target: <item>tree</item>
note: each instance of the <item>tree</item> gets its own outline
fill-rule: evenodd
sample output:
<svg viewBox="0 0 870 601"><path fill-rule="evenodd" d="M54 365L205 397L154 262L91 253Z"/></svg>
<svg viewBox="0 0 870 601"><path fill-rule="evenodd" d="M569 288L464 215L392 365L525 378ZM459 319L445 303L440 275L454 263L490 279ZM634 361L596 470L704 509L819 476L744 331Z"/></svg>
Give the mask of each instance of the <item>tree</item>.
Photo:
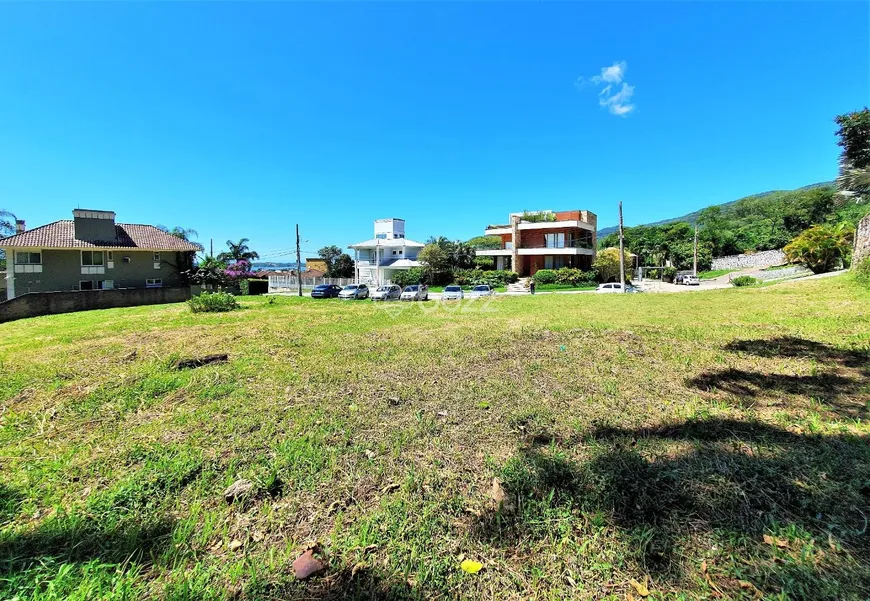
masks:
<svg viewBox="0 0 870 601"><path fill-rule="evenodd" d="M465 243L476 250L489 250L500 249L502 246L502 239L498 236L487 235L483 236L478 236L470 239Z"/></svg>
<svg viewBox="0 0 870 601"><path fill-rule="evenodd" d="M839 190L861 197L870 194L870 111L866 106L863 110L839 115L834 119L839 127L836 134L839 138L837 144L843 148L840 160L840 173L836 182Z"/></svg>
<svg viewBox="0 0 870 601"><path fill-rule="evenodd" d="M608 248L598 252L595 260L592 265L593 268L602 282L609 282L619 279L620 274L619 257L619 249L615 248ZM633 260L630 254L626 253L624 262L626 275L630 274L633 266Z"/></svg>
<svg viewBox="0 0 870 601"><path fill-rule="evenodd" d="M431 281L435 281L436 275L448 271L451 266L450 252L446 249L436 240L425 245L418 255L418 261L424 264L427 274Z"/></svg>
<svg viewBox="0 0 870 601"><path fill-rule="evenodd" d="M346 253L341 253L334 261L330 267L330 269L327 273L327 277L338 278L349 278L354 277L354 263L352 258Z"/></svg>
<svg viewBox="0 0 870 601"><path fill-rule="evenodd" d="M205 247L201 244L192 240L192 238L198 237L198 232L191 228L184 228L180 226L175 226L171 229L170 229L163 225L157 225L156 228L162 231L182 240L189 242L195 246L201 251L203 251Z"/></svg>
<svg viewBox="0 0 870 601"><path fill-rule="evenodd" d="M242 238L236 244L231 240L225 241L229 251L220 253L217 258L224 262L245 260L250 261L260 258L258 254L250 249L248 245L249 238Z"/></svg>
<svg viewBox="0 0 870 601"><path fill-rule="evenodd" d="M815 273L824 273L832 270L841 262L847 262L852 249L852 231L848 224L840 224L835 226L829 225L816 225L809 228L800 234L783 249L789 262L802 262Z"/></svg>
<svg viewBox="0 0 870 601"><path fill-rule="evenodd" d="M226 273L227 265L224 261L214 257L206 257L197 267L185 273L189 278L192 283L201 285L209 289L219 289L229 285L229 280Z"/></svg>
<svg viewBox="0 0 870 601"><path fill-rule="evenodd" d="M14 234L16 229L15 225L16 221L16 216L12 213L3 209L0 209L0 237L6 237ZM6 268L6 261L5 252L0 248L0 268Z"/></svg>
<svg viewBox="0 0 870 601"><path fill-rule="evenodd" d="M460 241L456 241L451 244L449 254L450 262L453 269L465 269L472 268L475 264L476 250L465 242Z"/></svg>

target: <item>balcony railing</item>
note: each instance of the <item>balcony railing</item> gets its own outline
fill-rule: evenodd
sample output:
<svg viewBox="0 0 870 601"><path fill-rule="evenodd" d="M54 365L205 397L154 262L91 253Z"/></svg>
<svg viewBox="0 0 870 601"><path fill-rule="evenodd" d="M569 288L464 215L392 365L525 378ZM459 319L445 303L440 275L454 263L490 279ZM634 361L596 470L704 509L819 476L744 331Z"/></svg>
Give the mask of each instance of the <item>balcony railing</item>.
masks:
<svg viewBox="0 0 870 601"><path fill-rule="evenodd" d="M556 249L569 248L575 248L592 249L593 247L591 240L572 240L574 241L534 243L530 244L523 243L519 248L552 248Z"/></svg>

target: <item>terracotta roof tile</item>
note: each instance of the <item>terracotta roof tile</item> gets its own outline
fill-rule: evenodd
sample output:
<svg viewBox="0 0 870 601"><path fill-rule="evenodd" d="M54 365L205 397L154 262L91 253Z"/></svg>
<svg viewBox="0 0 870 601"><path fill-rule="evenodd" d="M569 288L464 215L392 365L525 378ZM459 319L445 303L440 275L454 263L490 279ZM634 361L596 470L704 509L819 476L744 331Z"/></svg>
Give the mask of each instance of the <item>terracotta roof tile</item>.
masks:
<svg viewBox="0 0 870 601"><path fill-rule="evenodd" d="M87 241L76 239L73 220L61 220L8 237L0 239L0 247L61 248L77 249L82 248L140 248L146 250L169 251L199 251L198 247L191 243L166 233L151 225L133 224L115 224L116 236L114 240Z"/></svg>

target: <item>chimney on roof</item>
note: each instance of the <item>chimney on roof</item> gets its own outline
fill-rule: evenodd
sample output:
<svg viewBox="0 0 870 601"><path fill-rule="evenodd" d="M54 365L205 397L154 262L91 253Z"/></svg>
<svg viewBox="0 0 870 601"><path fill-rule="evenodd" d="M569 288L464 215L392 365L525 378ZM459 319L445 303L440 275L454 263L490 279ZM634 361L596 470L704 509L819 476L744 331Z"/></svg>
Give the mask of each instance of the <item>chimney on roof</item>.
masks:
<svg viewBox="0 0 870 601"><path fill-rule="evenodd" d="M20 234L25 232L26 230L26 225L24 220L16 220L16 234Z"/></svg>
<svg viewBox="0 0 870 601"><path fill-rule="evenodd" d="M75 239L80 240L94 242L114 242L116 238L115 223L115 213L110 211L88 210L77 209L73 211L74 223Z"/></svg>

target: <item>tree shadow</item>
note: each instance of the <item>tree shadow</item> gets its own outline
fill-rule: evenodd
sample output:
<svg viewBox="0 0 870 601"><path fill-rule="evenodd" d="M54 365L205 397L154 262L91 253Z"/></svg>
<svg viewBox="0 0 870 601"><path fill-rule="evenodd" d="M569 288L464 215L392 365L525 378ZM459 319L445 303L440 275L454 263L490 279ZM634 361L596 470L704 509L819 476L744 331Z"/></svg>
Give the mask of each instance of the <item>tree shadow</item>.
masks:
<svg viewBox="0 0 870 601"><path fill-rule="evenodd" d="M737 353L746 353L769 358L782 357L811 359L821 364L838 370L805 375L771 374L733 368L717 371L708 371L686 380L686 386L706 391L720 391L738 398L738 403L744 406L756 404L760 400L778 400L782 406L794 404L778 397L786 395L825 402L833 412L847 418L863 418L870 415L870 398L867 394L870 354L865 351L841 349L825 344L795 337L781 337L769 340L737 340L725 345L725 350Z"/></svg>
<svg viewBox="0 0 870 601"><path fill-rule="evenodd" d="M245 591L245 598L259 598L282 599L288 601L342 601L346 600L363 601L419 601L431 599L447 598L446 593L421 587L412 587L407 582L396 579L385 578L372 568L364 568L355 570L348 568L322 577L316 577L304 582L293 580L254 586Z"/></svg>
<svg viewBox="0 0 870 601"><path fill-rule="evenodd" d="M762 591L790 591L790 598L839 599L866 593L870 585L870 543L863 508L870 507L870 446L863 436L803 436L767 424L715 418L646 429L598 428L586 439L592 451L589 460L574 463L554 447L527 446L506 464L501 474L502 484L514 503L513 511L490 509L473 525L475 534L493 544L510 547L548 534L545 517L558 508L581 523L597 519L617 529L628 550L625 559L658 578L658 582L685 583L687 569L684 547L697 544L698 536L716 536L722 545L734 545L728 552L758 561L743 570ZM829 536L835 537L848 560L827 559L823 566L796 560L763 562L763 534L786 529L827 549ZM854 561L866 567L854 572Z"/></svg>
<svg viewBox="0 0 870 601"><path fill-rule="evenodd" d="M0 533L0 576L17 573L49 562L70 563L87 562L96 559L105 563L141 562L153 559L168 544L175 522L166 518L137 521L128 520L112 526L99 523L96 519L69 514L49 518L33 530L11 529Z"/></svg>
<svg viewBox="0 0 870 601"><path fill-rule="evenodd" d="M838 364L845 367L867 369L870 365L870 352L862 350L840 349L827 344L795 337L786 336L772 339L759 339L735 340L725 346L725 350L738 353L746 353L769 358L784 357L812 359L821 363L832 364Z"/></svg>

